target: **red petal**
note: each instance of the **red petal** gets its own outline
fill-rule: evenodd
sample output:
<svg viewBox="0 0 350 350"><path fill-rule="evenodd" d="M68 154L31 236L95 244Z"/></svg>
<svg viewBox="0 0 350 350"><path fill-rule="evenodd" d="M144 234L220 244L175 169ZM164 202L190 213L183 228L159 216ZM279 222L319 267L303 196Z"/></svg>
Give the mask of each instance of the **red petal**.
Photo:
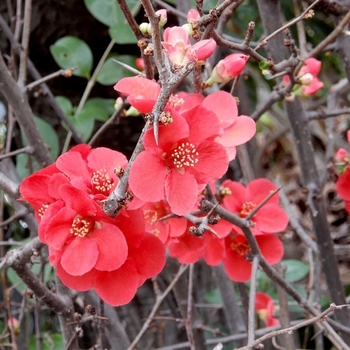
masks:
<svg viewBox="0 0 350 350"><path fill-rule="evenodd" d="M85 182L90 182L90 175L85 161L80 153L71 151L61 155L57 160L56 163L57 168L70 178L76 178L81 179Z"/></svg>
<svg viewBox="0 0 350 350"><path fill-rule="evenodd" d="M198 161L192 169L189 170L193 173L198 183L203 184L215 181L223 176L227 170L229 161L228 160L228 156L224 148L219 144L215 142L209 141L205 141L196 147L198 154Z"/></svg>
<svg viewBox="0 0 350 350"><path fill-rule="evenodd" d="M183 215L187 214L193 210L195 206L197 201L198 191L198 186L195 178L193 175L186 173L181 175L176 169L172 169L171 173L167 177L165 182L165 186L166 198L168 202L173 213L179 215Z"/></svg>
<svg viewBox="0 0 350 350"><path fill-rule="evenodd" d="M282 243L280 239L276 236L272 234L265 234L267 235L262 235L256 236L256 239L262 254L269 264L274 264L280 262L283 256L284 252L283 244Z"/></svg>
<svg viewBox="0 0 350 350"><path fill-rule="evenodd" d="M225 243L223 239L220 239L215 236L210 232L209 231L204 234L203 239L205 240L206 244L206 248L205 253L203 258L209 266L216 266L220 264L223 260L225 256Z"/></svg>
<svg viewBox="0 0 350 350"><path fill-rule="evenodd" d="M105 271L110 271L118 269L125 261L128 255L128 248L126 240L123 234L117 226L105 223L103 223L102 229L94 229L91 239L97 242L98 249L99 253L97 263L96 261L95 269Z"/></svg>
<svg viewBox="0 0 350 350"><path fill-rule="evenodd" d="M263 232L270 233L274 233L281 232L285 230L288 224L289 220L288 216L284 210L277 205L273 203L268 203L260 209L256 215L253 220L257 223L257 229Z"/></svg>
<svg viewBox="0 0 350 350"><path fill-rule="evenodd" d="M244 282L248 281L251 277L251 262L247 260L242 256L238 254L232 250L226 251L226 257L224 260L224 267L227 274L230 279L237 282Z"/></svg>
<svg viewBox="0 0 350 350"><path fill-rule="evenodd" d="M94 287L94 281L96 277L96 273L95 270L93 270L81 276L73 276L69 274L62 268L61 264L58 264L56 270L57 275L61 279L62 283L68 287L78 291L86 291Z"/></svg>
<svg viewBox="0 0 350 350"><path fill-rule="evenodd" d="M224 146L227 147L237 146L245 143L251 139L255 135L256 131L256 126L254 120L249 117L245 116L239 116L233 124L225 129L222 135L220 135L218 142Z"/></svg>
<svg viewBox="0 0 350 350"><path fill-rule="evenodd" d="M248 193L247 189L241 184L237 182L235 182L231 180L225 180L220 187L227 188L231 191L231 194L223 198L224 207L233 213L236 213L242 210L242 205L249 200Z"/></svg>
<svg viewBox="0 0 350 350"><path fill-rule="evenodd" d="M132 249L130 252L129 258L133 261L138 272L138 273L146 278L150 278L153 277L161 272L165 265L166 260L165 257L165 247L158 238L151 234L145 234L144 238L141 242L141 245L136 249Z"/></svg>
<svg viewBox="0 0 350 350"><path fill-rule="evenodd" d="M131 167L129 181L129 185L132 191L138 197L142 200L154 202L164 199L164 184L167 172L164 162L161 158L161 149L155 154L147 150L139 154Z"/></svg>
<svg viewBox="0 0 350 350"><path fill-rule="evenodd" d="M202 105L215 113L220 122L220 126L223 130L227 128L234 123L238 115L238 110L236 101L234 97L230 94L224 91L219 91L211 94L206 97L203 102Z"/></svg>
<svg viewBox="0 0 350 350"><path fill-rule="evenodd" d="M188 137L189 133L189 127L186 120L179 113L172 109L170 112L174 121L168 125L159 125L159 133L158 146L155 142L154 134L153 129L148 130L144 138L143 142L145 149L152 148L159 148L166 151L170 149L176 142L184 138Z"/></svg>
<svg viewBox="0 0 350 350"><path fill-rule="evenodd" d="M340 175L336 184L338 194L341 197L346 201L350 201L350 167L347 167L344 173Z"/></svg>
<svg viewBox="0 0 350 350"><path fill-rule="evenodd" d="M260 178L252 181L247 185L247 189L249 193L249 200L256 204L260 204L270 193L276 191L277 187L270 181L269 180L264 178ZM269 199L268 203L274 203L278 206L279 200L279 195L277 192L273 197Z"/></svg>
<svg viewBox="0 0 350 350"><path fill-rule="evenodd" d="M114 87L114 89L128 97L129 103L139 111L142 113L148 113L152 111L153 107L158 96L159 95L160 87L154 80L151 80L140 77L128 77L120 80Z"/></svg>
<svg viewBox="0 0 350 350"><path fill-rule="evenodd" d="M127 260L125 264L117 270L110 272L101 272L97 274L97 276L94 288L95 288L97 294L108 304L114 306L118 306L128 304L132 300L136 293L138 288L140 279L133 262Z"/></svg>
<svg viewBox="0 0 350 350"><path fill-rule="evenodd" d="M63 201L65 202L66 206L71 208L82 216L95 216L97 212L97 204L86 194L80 190L74 187L70 184L64 184L60 186L59 192Z"/></svg>
<svg viewBox="0 0 350 350"><path fill-rule="evenodd" d="M199 105L181 114L186 120L189 126L190 133L189 137L189 141L194 144L202 142L206 139L210 138L214 138L219 134L220 130L219 121L215 113L208 109L200 105Z"/></svg>
<svg viewBox="0 0 350 350"><path fill-rule="evenodd" d="M105 169L110 176L114 175L114 170L119 166L125 168L128 162L126 157L122 153L106 148L100 147L102 148L97 148L92 150L87 159L87 163L90 169L95 170Z"/></svg>
<svg viewBox="0 0 350 350"><path fill-rule="evenodd" d="M176 94L179 98L180 98L184 100L184 102L180 107L178 110L181 112L191 109L197 105L201 104L204 98L202 94L190 93L189 93L181 91Z"/></svg>
<svg viewBox="0 0 350 350"><path fill-rule="evenodd" d="M59 204L53 204L52 208L48 207L48 213L44 215L45 219L46 227L40 228L38 230L46 230L41 232L39 236L44 236L46 243L56 249L61 249L71 235L70 231L76 212L70 208L64 207L58 211L56 215L52 217L50 221L49 217L59 208L56 207L62 206L62 203L56 202ZM46 222L46 217L48 221Z"/></svg>
<svg viewBox="0 0 350 350"><path fill-rule="evenodd" d="M63 253L61 259L61 264L63 269L69 274L75 276L81 276L85 274L93 269L97 261L99 254L97 243L93 240L89 238L76 236L69 245L68 244Z"/></svg>

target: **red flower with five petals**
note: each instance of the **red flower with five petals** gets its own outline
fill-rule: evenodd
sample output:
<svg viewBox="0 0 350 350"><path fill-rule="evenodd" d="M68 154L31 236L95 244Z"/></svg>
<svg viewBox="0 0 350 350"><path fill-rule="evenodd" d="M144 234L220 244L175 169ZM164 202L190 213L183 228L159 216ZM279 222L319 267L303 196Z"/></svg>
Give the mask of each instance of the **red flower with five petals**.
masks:
<svg viewBox="0 0 350 350"><path fill-rule="evenodd" d="M218 179L226 172L228 165L228 158L224 147L212 140L219 134L219 123L214 113L201 106L197 106L181 115L172 109L173 123L159 128L159 135L158 146L155 142L152 130L148 130L144 138L144 144L145 150L139 154L131 168L129 182L130 188L137 197L148 202L155 202L166 198L171 208L172 212L178 215L183 215L191 211L197 202L198 191L200 186Z"/></svg>
<svg viewBox="0 0 350 350"><path fill-rule="evenodd" d="M271 192L276 190L277 188L271 181L262 178L251 181L246 187L239 183L229 180L224 181L221 186L221 194L223 197L223 205L226 209L242 218L247 217L253 209L263 201ZM287 214L279 206L279 197L277 192L268 202L263 205L251 220L252 224L251 230L255 235L263 233L274 233L283 231L286 229L289 220ZM235 226L234 227L237 232L242 233L241 229Z"/></svg>

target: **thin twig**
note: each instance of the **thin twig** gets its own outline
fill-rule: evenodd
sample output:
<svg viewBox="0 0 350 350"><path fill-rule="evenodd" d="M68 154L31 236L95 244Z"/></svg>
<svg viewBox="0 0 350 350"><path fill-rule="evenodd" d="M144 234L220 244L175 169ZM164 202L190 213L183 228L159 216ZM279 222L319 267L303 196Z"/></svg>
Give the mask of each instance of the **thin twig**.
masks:
<svg viewBox="0 0 350 350"><path fill-rule="evenodd" d="M248 321L248 341L247 339L248 346L250 346L254 343L255 321L255 302L256 290L257 278L257 274L259 263L259 258L258 254L253 256L252 267L251 278L250 283L249 300Z"/></svg>
<svg viewBox="0 0 350 350"><path fill-rule="evenodd" d="M177 273L174 277L169 285L161 295L157 295L154 306L153 307L150 313L138 334L137 335L127 350L133 350L149 327L149 326L153 319L159 307L165 298L170 292L181 276L184 272L188 269L189 265L181 265Z"/></svg>

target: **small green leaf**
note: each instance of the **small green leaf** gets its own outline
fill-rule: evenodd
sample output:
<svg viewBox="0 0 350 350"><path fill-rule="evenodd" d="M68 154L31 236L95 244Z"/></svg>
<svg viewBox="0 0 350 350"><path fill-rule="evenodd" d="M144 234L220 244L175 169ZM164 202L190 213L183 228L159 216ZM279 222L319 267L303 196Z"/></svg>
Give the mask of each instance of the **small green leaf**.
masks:
<svg viewBox="0 0 350 350"><path fill-rule="evenodd" d="M261 70L265 70L270 68L271 65L270 62L264 61L260 61L259 63L259 67Z"/></svg>
<svg viewBox="0 0 350 350"><path fill-rule="evenodd" d="M286 268L285 277L285 279L289 282L295 282L300 280L307 276L310 270L309 265L297 260L287 259L288 260L284 260L281 262L282 266Z"/></svg>
<svg viewBox="0 0 350 350"><path fill-rule="evenodd" d="M117 82L121 79L125 77L134 75L129 70L121 66L113 60L117 60L126 64L134 68L136 68L135 62L136 58L135 56L125 55L113 55L106 60L103 65L97 77L97 81L101 84L106 86L115 84Z"/></svg>
<svg viewBox="0 0 350 350"><path fill-rule="evenodd" d="M216 305L222 305L222 300L220 292L218 288L217 288L205 293L204 297L207 302ZM232 287L232 292L234 292L233 288Z"/></svg>
<svg viewBox="0 0 350 350"><path fill-rule="evenodd" d="M59 153L59 140L56 132L51 125L42 119L40 118L35 117L35 121L37 126L46 146L48 146L50 153L55 160L58 157Z"/></svg>
<svg viewBox="0 0 350 350"><path fill-rule="evenodd" d="M71 36L67 36L60 39L50 46L50 50L56 62L61 68L66 69L76 67L76 68L72 74L81 77L89 78L90 74L93 64L93 56L91 51L88 45L82 40L76 37Z"/></svg>
<svg viewBox="0 0 350 350"><path fill-rule="evenodd" d="M72 115L73 113L73 106L70 100L67 98L63 96L56 96L55 99L58 104L67 116L68 115Z"/></svg>
<svg viewBox="0 0 350 350"><path fill-rule="evenodd" d="M88 111L89 114L93 115L94 119L103 122L107 121L112 114L114 113L115 109L114 107L115 101L114 99L94 98L92 98L87 101L83 109L84 111Z"/></svg>
<svg viewBox="0 0 350 350"><path fill-rule="evenodd" d="M121 12L117 3L117 1L113 0L84 0L86 6L90 13L98 20L107 26L112 26L118 22L118 12Z"/></svg>
<svg viewBox="0 0 350 350"><path fill-rule="evenodd" d="M79 132L83 135L83 139L86 143L90 137L92 133L94 125L95 115L96 115L94 111L83 109L77 116L73 117L69 117L69 118L76 129Z"/></svg>
<svg viewBox="0 0 350 350"><path fill-rule="evenodd" d="M116 24L109 28L109 33L112 39L114 39L116 43L121 44L133 44L137 43L137 39L128 24L119 22L121 23L116 23Z"/></svg>

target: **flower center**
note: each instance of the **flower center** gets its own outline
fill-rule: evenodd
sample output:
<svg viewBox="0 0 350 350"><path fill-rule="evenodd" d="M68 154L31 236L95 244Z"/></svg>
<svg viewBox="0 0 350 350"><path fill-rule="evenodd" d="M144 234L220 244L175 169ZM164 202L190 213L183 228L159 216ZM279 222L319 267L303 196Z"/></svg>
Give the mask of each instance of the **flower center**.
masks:
<svg viewBox="0 0 350 350"><path fill-rule="evenodd" d="M233 238L235 239L232 239L230 246L232 250L239 254L239 255L244 256L248 255L250 252L250 247L247 241L240 242L236 239L238 238Z"/></svg>
<svg viewBox="0 0 350 350"><path fill-rule="evenodd" d="M113 186L113 181L107 172L106 169L101 169L94 172L91 179L91 183L93 187L93 192L97 192L105 195L109 195L109 193Z"/></svg>
<svg viewBox="0 0 350 350"><path fill-rule="evenodd" d="M250 201L243 203L241 211L238 213L239 217L243 218L247 217L256 206L256 204Z"/></svg>
<svg viewBox="0 0 350 350"><path fill-rule="evenodd" d="M91 232L90 232L94 226L95 223L93 219L88 217L83 218L79 217L76 217L73 222L70 231L70 233L74 235L74 236L83 237L89 237Z"/></svg>
<svg viewBox="0 0 350 350"><path fill-rule="evenodd" d="M146 210L144 210L144 218L149 224L153 225L157 222L158 218L158 212L156 210L148 209Z"/></svg>
<svg viewBox="0 0 350 350"><path fill-rule="evenodd" d="M170 157L173 163L176 168L180 169L184 167L192 167L197 163L199 159L198 160L199 153L198 153L194 144L187 142L185 142L178 146L174 149L173 150Z"/></svg>
<svg viewBox="0 0 350 350"><path fill-rule="evenodd" d="M233 194L232 193L232 192L230 188L226 187L220 187L220 194L222 198L226 197Z"/></svg>
<svg viewBox="0 0 350 350"><path fill-rule="evenodd" d="M44 204L39 208L38 212L38 216L41 218L42 218L49 206L49 204Z"/></svg>

